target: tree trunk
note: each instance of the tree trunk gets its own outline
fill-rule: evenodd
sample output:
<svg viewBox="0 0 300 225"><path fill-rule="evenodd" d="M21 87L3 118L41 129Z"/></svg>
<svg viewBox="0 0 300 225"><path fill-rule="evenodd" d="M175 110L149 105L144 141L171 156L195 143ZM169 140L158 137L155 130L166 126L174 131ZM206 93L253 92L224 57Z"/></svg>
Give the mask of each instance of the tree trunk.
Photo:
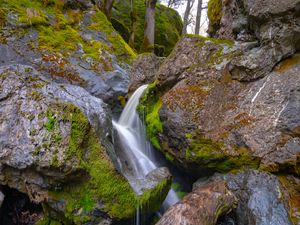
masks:
<svg viewBox="0 0 300 225"><path fill-rule="evenodd" d="M168 8L170 8L172 4L173 0L169 0L168 3Z"/></svg>
<svg viewBox="0 0 300 225"><path fill-rule="evenodd" d="M187 27L189 24L189 18L191 9L193 5L192 2L194 0L187 0L187 4L186 9L184 14L183 25L182 33L183 35L187 33Z"/></svg>
<svg viewBox="0 0 300 225"><path fill-rule="evenodd" d="M195 34L199 35L200 33L201 18L202 10L202 0L198 0L197 13L196 18L195 33Z"/></svg>
<svg viewBox="0 0 300 225"><path fill-rule="evenodd" d="M129 44L134 50L135 46L135 41L136 25L137 18L136 13L134 7L134 0L131 0L131 31L129 39Z"/></svg>
<svg viewBox="0 0 300 225"><path fill-rule="evenodd" d="M153 52L154 48L154 44L155 28L155 8L157 0L146 0L146 11L145 22L144 39L142 47L142 52Z"/></svg>
<svg viewBox="0 0 300 225"><path fill-rule="evenodd" d="M114 0L105 0L104 8L104 12L108 19L109 21L111 17L111 10L113 6L114 2Z"/></svg>

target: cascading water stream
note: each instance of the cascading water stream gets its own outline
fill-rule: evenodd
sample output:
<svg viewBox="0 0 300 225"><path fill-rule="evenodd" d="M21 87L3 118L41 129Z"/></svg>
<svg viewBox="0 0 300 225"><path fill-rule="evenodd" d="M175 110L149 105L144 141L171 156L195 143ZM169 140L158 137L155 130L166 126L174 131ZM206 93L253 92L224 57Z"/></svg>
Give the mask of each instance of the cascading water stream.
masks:
<svg viewBox="0 0 300 225"><path fill-rule="evenodd" d="M133 178L140 179L146 176L150 172L157 168L157 160L154 155L154 150L149 142L146 137L145 127L143 123L140 119L136 109L139 103L139 99L147 88L148 85L144 85L137 89L129 100L124 109L120 117L118 122L113 121L113 125L118 134L119 141L123 151L118 153L122 155L121 156L125 163L121 163L121 168L124 174L130 182ZM168 194L162 206L162 211L166 210L167 208L176 203L179 199L174 190L171 189ZM130 168L128 172L124 167ZM133 188L135 188L133 184Z"/></svg>

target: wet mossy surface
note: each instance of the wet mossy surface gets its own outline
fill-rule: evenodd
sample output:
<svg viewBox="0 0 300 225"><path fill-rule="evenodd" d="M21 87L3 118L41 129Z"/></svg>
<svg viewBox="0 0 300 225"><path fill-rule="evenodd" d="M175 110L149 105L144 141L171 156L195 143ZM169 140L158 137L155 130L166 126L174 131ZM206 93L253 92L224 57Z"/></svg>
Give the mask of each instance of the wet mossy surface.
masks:
<svg viewBox="0 0 300 225"><path fill-rule="evenodd" d="M165 179L156 185L156 187L150 190L144 192L142 196L140 196L138 201L141 209L142 213L147 214L153 212L158 211L161 206L161 204L165 199L171 187L172 179L167 179L169 178Z"/></svg>
<svg viewBox="0 0 300 225"><path fill-rule="evenodd" d="M179 39L181 35L182 26L182 22L181 18L178 13L174 10L166 7L160 4L157 4L155 18L156 16L155 27L155 44L158 46L164 46L163 56L169 55L176 43ZM136 30L135 48L137 51L144 50L146 49L141 48L144 40L145 6L144 0L134 0L135 7L136 25L137 25ZM120 22L125 26L128 31L132 31L131 24L131 18L130 11L131 7L129 1L120 1L114 5L114 9L112 12L112 18ZM118 30L118 26L114 26L122 35L122 36L126 35L123 28Z"/></svg>
<svg viewBox="0 0 300 225"><path fill-rule="evenodd" d="M71 128L68 146L69 146L64 159L74 163L78 163L77 167L85 171L87 175L78 180L72 182L68 182L55 190L50 190L49 195L52 202L64 202L64 206L63 217L68 221L72 221L76 224L94 220L92 215L95 210L101 210L107 218L113 218L116 220L126 220L132 218L135 214L137 205L147 210L147 213L156 211L158 209L171 185L169 180L165 180L152 189L144 192L141 196L137 196L125 178L117 172L106 153L105 149L100 142L94 130L85 116L79 108L71 104L66 104L62 106L62 112L60 116L50 113L46 117L56 118L57 121L62 120L71 124ZM54 155L51 166L59 168L60 162L57 155ZM54 121L51 132L55 132L58 122ZM52 208L51 204L48 205Z"/></svg>
<svg viewBox="0 0 300 225"><path fill-rule="evenodd" d="M161 149L161 148L157 135L158 133L163 131L163 125L160 119L159 112L160 109L162 105L162 101L159 96L156 86L157 81L156 81L151 84L150 84L145 92L145 93L140 100L138 107L138 111L141 117L144 118L146 127L146 132L149 139L153 146L157 149Z"/></svg>

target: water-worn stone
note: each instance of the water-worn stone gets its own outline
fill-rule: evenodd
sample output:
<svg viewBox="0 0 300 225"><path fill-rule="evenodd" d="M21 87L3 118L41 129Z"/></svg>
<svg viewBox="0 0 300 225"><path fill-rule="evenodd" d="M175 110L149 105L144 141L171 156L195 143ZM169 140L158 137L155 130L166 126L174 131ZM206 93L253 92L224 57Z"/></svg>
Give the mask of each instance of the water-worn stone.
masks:
<svg viewBox="0 0 300 225"><path fill-rule="evenodd" d="M238 201L237 207L234 211L236 216L237 224L250 225L250 224L263 225L291 225L292 223L289 216L289 210L288 199L289 197L286 190L279 181L276 176L267 173L254 170L248 170L238 173L232 173L225 175L217 175L209 179L208 185L221 180L227 183L229 192L230 191L237 197ZM194 189L200 189L203 185L207 186L207 181L200 181L194 184Z"/></svg>
<svg viewBox="0 0 300 225"><path fill-rule="evenodd" d="M184 197L181 201L170 207L156 225L171 225L180 224L193 225L197 224L206 225L215 225L219 217L229 212L236 207L237 200L234 194L228 189L226 184L222 181L216 181L200 187L193 190L193 192Z"/></svg>

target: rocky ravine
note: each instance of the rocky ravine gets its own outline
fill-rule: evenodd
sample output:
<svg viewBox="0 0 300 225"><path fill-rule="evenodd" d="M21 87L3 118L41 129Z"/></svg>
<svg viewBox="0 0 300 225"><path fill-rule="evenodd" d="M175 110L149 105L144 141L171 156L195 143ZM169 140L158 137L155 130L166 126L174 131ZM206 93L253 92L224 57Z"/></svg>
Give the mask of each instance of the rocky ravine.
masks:
<svg viewBox="0 0 300 225"><path fill-rule="evenodd" d="M254 214L247 222L238 217L237 222L243 224L299 224L299 176L300 168L299 109L300 59L298 51L300 50L299 29L299 1L292 1L288 3L281 1L272 1L272 6L262 1L210 1L209 5L210 21L211 25L215 22L212 17L218 13L219 20L211 34L218 38L228 38L225 40L189 35L180 40L176 47L151 78L154 82L150 85L139 106L140 113L145 116L148 136L155 147L164 153L167 159L178 167L198 177L211 175L215 172L227 173L233 170L238 171L247 168L257 169L273 173L278 176L271 176L277 183L280 179L283 190L288 190L289 194L287 198L272 196L261 196L261 202L285 208L283 213L279 213L280 219L273 217L277 212L271 212L272 216ZM251 211L256 203L249 203L243 207ZM238 179L248 179L246 173L241 173ZM215 4L220 6L219 11L210 12L219 8L210 8ZM262 191L258 183L254 193ZM248 186L241 195L249 195ZM254 183L260 180L259 176L253 176ZM242 197L238 196L240 205L244 201ZM236 178L229 176L227 183ZM132 80L137 80L134 73ZM270 188L274 185L265 183ZM280 206L276 198L282 202ZM172 212L179 212L175 208Z"/></svg>

